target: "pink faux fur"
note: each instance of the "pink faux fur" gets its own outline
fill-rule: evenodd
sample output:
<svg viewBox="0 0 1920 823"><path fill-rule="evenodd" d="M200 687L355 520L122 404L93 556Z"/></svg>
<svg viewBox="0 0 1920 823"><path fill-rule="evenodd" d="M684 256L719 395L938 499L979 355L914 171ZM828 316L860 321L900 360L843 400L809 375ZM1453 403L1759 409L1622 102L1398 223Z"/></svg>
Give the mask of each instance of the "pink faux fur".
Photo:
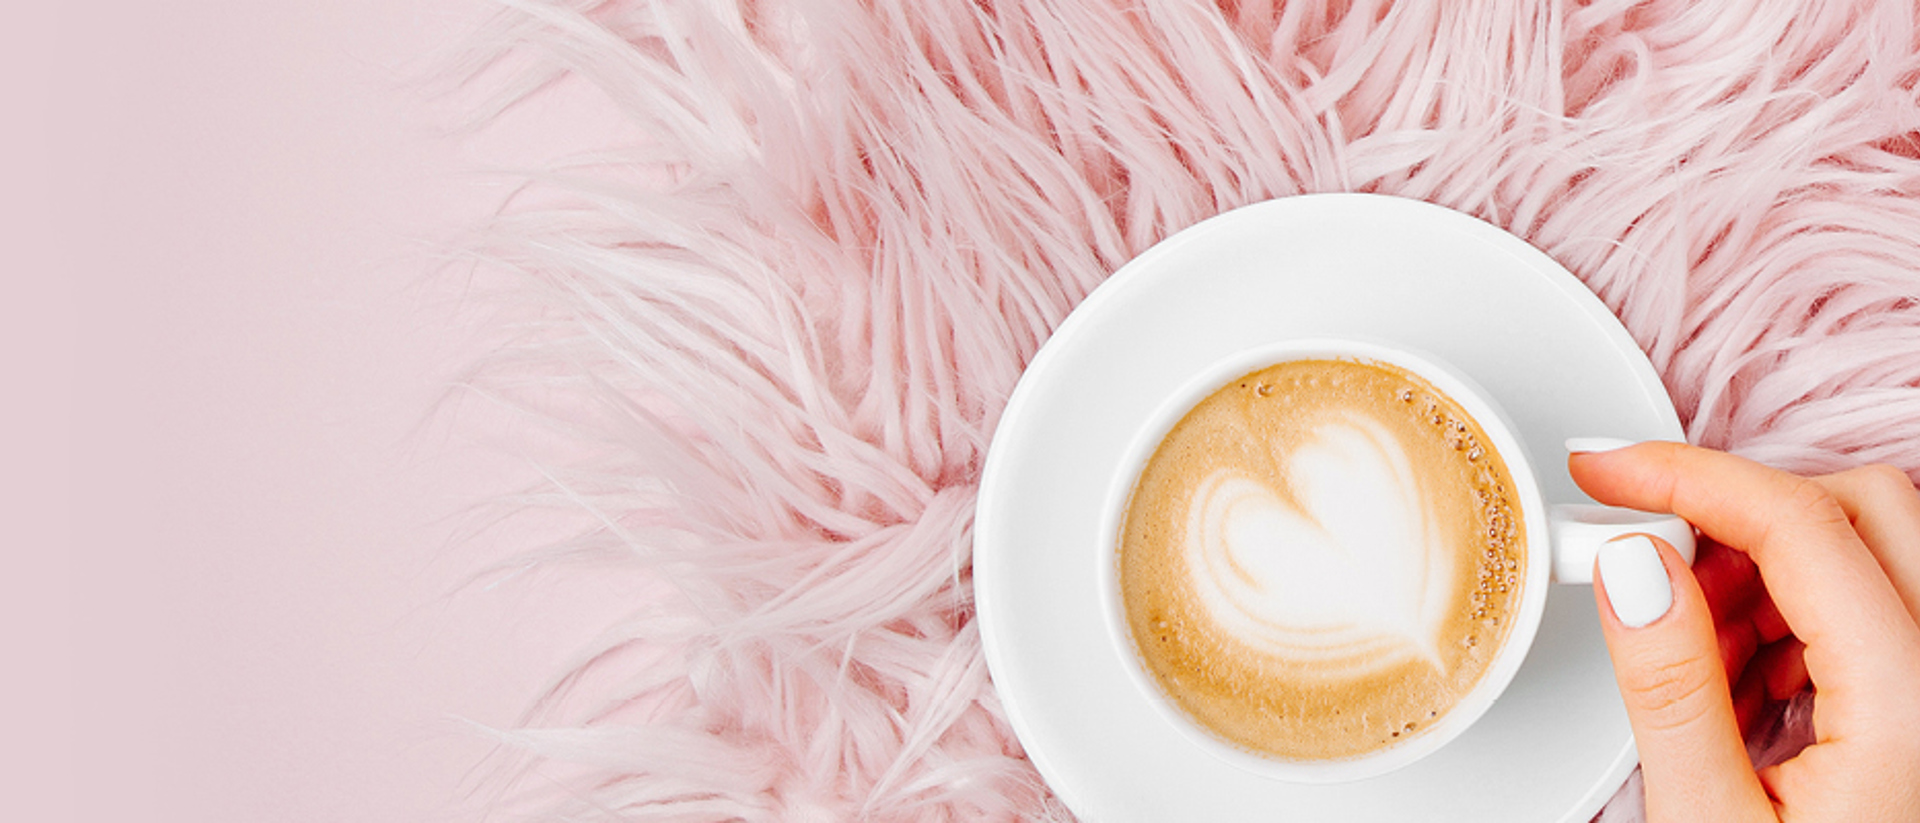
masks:
<svg viewBox="0 0 1920 823"><path fill-rule="evenodd" d="M1023 366L1071 308L1120 263L1177 230L1234 206L1308 191L1377 191L1445 204L1507 228L1560 260L1614 307L1665 378L1692 440L1805 472L1880 460L1920 471L1920 54L1913 4L1792 0L1410 3L1157 0L504 0L474 69L505 107L566 74L589 81L646 137L616 152L562 162L536 181L550 196L493 224L485 254L525 275L526 336L483 370L482 384L541 413L563 438L550 455L551 504L589 514L592 524L539 562L594 561L653 579L656 592L565 673L526 727L503 732L548 777L519 783L549 820L1066 819L1007 729L982 659L970 598L969 527L978 471L997 417ZM1604 817L1639 818L1635 780ZM1783 740L1805 732L1803 711L1790 714Z"/></svg>

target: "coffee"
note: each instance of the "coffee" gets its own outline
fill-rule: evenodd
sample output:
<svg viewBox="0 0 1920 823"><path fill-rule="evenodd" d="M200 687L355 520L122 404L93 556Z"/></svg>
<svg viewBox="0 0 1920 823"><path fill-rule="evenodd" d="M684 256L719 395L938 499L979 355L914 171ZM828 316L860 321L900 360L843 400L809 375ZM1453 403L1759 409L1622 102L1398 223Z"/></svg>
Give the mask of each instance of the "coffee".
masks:
<svg viewBox="0 0 1920 823"><path fill-rule="evenodd" d="M1356 758L1410 740L1443 718L1481 679L1503 645L1521 605L1527 558L1524 519L1511 472L1484 429L1459 404L1419 376L1390 364L1354 359L1306 359L1281 363L1234 379L1201 401L1166 434L1138 476L1121 525L1116 571L1126 621L1144 668L1167 696L1201 726L1242 749L1288 760Z"/></svg>

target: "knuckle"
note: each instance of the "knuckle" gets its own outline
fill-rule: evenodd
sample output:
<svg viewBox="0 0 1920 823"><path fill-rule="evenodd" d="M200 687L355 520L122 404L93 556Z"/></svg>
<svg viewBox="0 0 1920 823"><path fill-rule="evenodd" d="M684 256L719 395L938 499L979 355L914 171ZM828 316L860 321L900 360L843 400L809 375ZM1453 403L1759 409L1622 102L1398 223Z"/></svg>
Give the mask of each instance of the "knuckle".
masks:
<svg viewBox="0 0 1920 823"><path fill-rule="evenodd" d="M1686 447L1675 444L1657 444L1652 447L1658 470L1651 475L1654 486L1649 493L1660 511L1673 511L1676 498L1681 496L1680 478L1686 475L1688 470L1684 465L1689 453Z"/></svg>
<svg viewBox="0 0 1920 823"><path fill-rule="evenodd" d="M1838 499L1824 486L1814 480L1796 477L1793 481L1786 502L1789 507L1789 513L1798 517L1801 521L1814 526L1851 526L1850 518Z"/></svg>
<svg viewBox="0 0 1920 823"><path fill-rule="evenodd" d="M1691 659L1675 659L1642 668L1622 678L1622 686L1642 714L1643 720L1651 731L1667 731L1687 727L1707 716L1715 693L1716 669L1714 662Z"/></svg>
<svg viewBox="0 0 1920 823"><path fill-rule="evenodd" d="M1851 470L1859 476L1861 485L1868 494L1875 497L1896 498L1914 494L1916 490L1913 481L1903 469L1887 464L1872 464Z"/></svg>

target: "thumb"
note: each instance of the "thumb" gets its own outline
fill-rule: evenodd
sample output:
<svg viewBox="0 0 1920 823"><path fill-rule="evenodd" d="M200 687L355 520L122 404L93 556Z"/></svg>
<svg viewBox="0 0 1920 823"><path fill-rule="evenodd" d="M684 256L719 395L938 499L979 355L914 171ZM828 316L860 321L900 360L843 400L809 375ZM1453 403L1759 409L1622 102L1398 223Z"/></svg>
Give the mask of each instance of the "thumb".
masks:
<svg viewBox="0 0 1920 823"><path fill-rule="evenodd" d="M1596 558L1595 588L1602 626L1641 760L1649 821L1738 820L1776 820L1770 802L1755 775L1740 735L1711 614L1692 571L1665 540L1632 534L1602 546Z"/></svg>

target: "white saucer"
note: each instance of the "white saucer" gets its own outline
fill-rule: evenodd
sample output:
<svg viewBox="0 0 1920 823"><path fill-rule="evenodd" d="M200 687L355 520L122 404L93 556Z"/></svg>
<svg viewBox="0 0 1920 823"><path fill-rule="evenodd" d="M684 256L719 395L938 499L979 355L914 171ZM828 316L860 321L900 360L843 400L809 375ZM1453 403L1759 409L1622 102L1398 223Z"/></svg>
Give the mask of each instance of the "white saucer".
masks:
<svg viewBox="0 0 1920 823"><path fill-rule="evenodd" d="M987 662L1013 728L1041 774L1073 812L1087 820L1589 821L1638 762L1588 587L1556 586L1528 660L1498 704L1464 736L1420 763L1370 781L1332 786L1283 783L1251 775L1206 755L1166 726L1128 680L1102 628L1094 579L1102 493L1130 437L1159 400L1195 371L1229 352L1277 339L1342 335L1405 343L1470 373L1515 419L1551 502L1585 501L1564 470L1563 440L1573 435L1682 440L1682 430L1664 386L1638 347L1604 305L1563 267L1510 234L1463 214L1415 201L1368 195L1312 195L1264 202L1212 218L1163 241L1113 275L1067 318L1030 364L1004 411L983 472L974 536L975 591Z"/></svg>

